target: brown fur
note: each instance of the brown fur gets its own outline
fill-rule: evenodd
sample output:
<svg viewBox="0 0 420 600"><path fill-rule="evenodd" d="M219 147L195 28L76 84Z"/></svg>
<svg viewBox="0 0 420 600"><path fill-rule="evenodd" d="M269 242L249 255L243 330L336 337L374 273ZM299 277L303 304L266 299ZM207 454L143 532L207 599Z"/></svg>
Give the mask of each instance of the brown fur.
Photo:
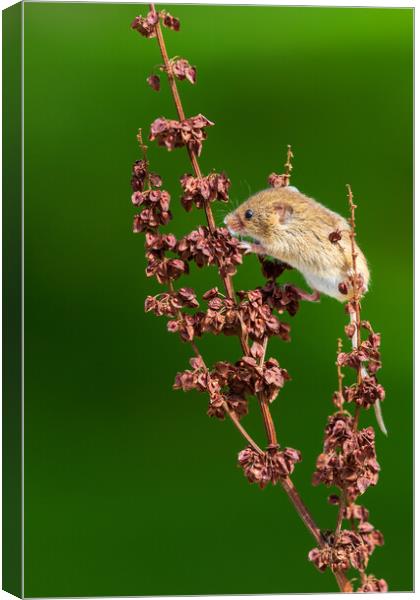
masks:
<svg viewBox="0 0 420 600"><path fill-rule="evenodd" d="M269 255L288 264L302 272L309 284L315 289L343 301L349 297L350 293L346 296L338 292L338 284L348 279L352 271L351 243L349 234L350 226L344 218L293 188L278 187L261 191L248 199L237 209L226 217L225 222L232 233L247 236L260 243L250 248L259 253ZM369 282L369 271L366 260L360 248L356 245L357 257L357 272L362 274L366 292ZM336 243L330 242L329 235L335 231L341 232L341 239ZM251 219L245 219L245 213L249 208L254 212Z"/></svg>

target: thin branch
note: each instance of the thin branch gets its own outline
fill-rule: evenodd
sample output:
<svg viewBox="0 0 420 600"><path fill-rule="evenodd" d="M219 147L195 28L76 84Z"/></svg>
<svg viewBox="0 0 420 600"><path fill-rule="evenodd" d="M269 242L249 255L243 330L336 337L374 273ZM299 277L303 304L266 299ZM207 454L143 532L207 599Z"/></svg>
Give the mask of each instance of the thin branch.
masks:
<svg viewBox="0 0 420 600"><path fill-rule="evenodd" d="M352 586L350 582L342 571L335 571L334 575L339 586L341 592L346 593L352 593L353 591Z"/></svg>
<svg viewBox="0 0 420 600"><path fill-rule="evenodd" d="M351 304L355 312L355 318L354 323L356 328L357 346L358 348L361 343L361 321L360 292L359 283L357 275L357 258L358 254L356 250L356 245L355 241L356 235L356 231L355 210L358 206L354 204L354 198L351 186L347 183L348 198L350 213L350 220L349 218L350 230L349 234L351 244L352 266L352 271L351 280L353 291L353 299ZM353 429L357 430L361 407L357 405L354 415L354 422ZM357 369L357 383L360 387L363 378L362 373L362 367L360 363Z"/></svg>
<svg viewBox="0 0 420 600"><path fill-rule="evenodd" d="M345 490L342 490L341 494L340 499L338 514L336 527L335 532L335 540L336 542L338 538L341 531L342 522L343 520L347 504Z"/></svg>
<svg viewBox="0 0 420 600"><path fill-rule="evenodd" d="M267 435L268 441L270 446L278 446L277 436L275 427L270 410L268 400L262 392L257 395L259 402ZM268 342L268 336L265 336L262 344L263 348L263 352L259 362L261 367L264 365Z"/></svg>
<svg viewBox="0 0 420 600"><path fill-rule="evenodd" d="M293 166L291 160L294 156L290 143L287 147L287 156L285 165L286 171L285 175L286 179L286 186L290 186L291 171L293 170Z"/></svg>
<svg viewBox="0 0 420 600"><path fill-rule="evenodd" d="M307 528L321 547L325 545L325 542L322 536L321 531L314 520L296 489L290 477L281 478L281 483L283 488L289 497Z"/></svg>
<svg viewBox="0 0 420 600"><path fill-rule="evenodd" d="M246 430L241 424L234 413L230 410L225 400L223 403L223 407L235 426L242 435L248 442L253 449L255 450L262 456L264 455L264 451L260 448Z"/></svg>
<svg viewBox="0 0 420 600"><path fill-rule="evenodd" d="M341 407L342 409L343 395L343 382L344 376L342 372L341 366L337 361L337 371L338 385L338 389L341 405L340 409ZM337 349L337 355L341 354L342 348L342 342L341 338L338 338Z"/></svg>

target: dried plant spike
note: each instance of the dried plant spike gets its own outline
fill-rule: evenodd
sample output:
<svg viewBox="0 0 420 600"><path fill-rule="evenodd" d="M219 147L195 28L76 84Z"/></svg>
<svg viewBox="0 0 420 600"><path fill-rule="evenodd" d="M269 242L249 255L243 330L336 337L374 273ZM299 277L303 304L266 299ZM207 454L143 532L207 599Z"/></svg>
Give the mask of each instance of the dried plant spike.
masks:
<svg viewBox="0 0 420 600"><path fill-rule="evenodd" d="M293 170L292 159L294 155L291 148L291 145L288 145L287 148L285 168L285 173L280 175L274 172L269 175L268 180L268 184L272 187L284 187L289 186L291 177L291 171Z"/></svg>
<svg viewBox="0 0 420 600"><path fill-rule="evenodd" d="M144 144L142 131L142 127L138 129L137 138L138 142L141 150L142 151L144 160L146 160L146 154L148 146Z"/></svg>
<svg viewBox="0 0 420 600"><path fill-rule="evenodd" d="M342 373L340 364L337 364L338 378L338 380L339 392L342 393L342 381L344 377ZM337 344L337 356L341 353L343 345L342 343L342 339L338 337Z"/></svg>
<svg viewBox="0 0 420 600"><path fill-rule="evenodd" d="M292 159L294 158L294 154L292 150L290 143L287 147L287 156L285 165L286 171L287 184L285 185L290 185L291 171L293 170Z"/></svg>
<svg viewBox="0 0 420 600"><path fill-rule="evenodd" d="M333 398L333 403L339 410L343 410L344 399L343 392L343 388L342 383L344 376L342 372L341 365L337 359L336 364L337 368L338 390L334 393ZM337 358L339 357L342 351L342 342L341 338L338 338L337 345Z"/></svg>
<svg viewBox="0 0 420 600"><path fill-rule="evenodd" d="M357 269L357 254L355 241L356 235L356 229L355 210L357 206L354 202L354 198L351 186L347 183L348 199L350 214L349 222L350 226L350 231L349 233L351 242L352 262L352 275L351 280L352 280L354 299L356 303L360 298L360 287L358 286L357 277L358 272Z"/></svg>
<svg viewBox="0 0 420 600"><path fill-rule="evenodd" d="M337 354L338 389L332 398L339 411L329 417L324 436L323 449L317 460L313 481L315 485L322 483L329 487L333 485L341 490L334 543L324 550L318 548L311 551L310 559L321 570L329 567L333 570L339 564L346 571L352 567L359 571L361 584L357 592L386 591L386 581L373 578L368 581L365 572L369 558L375 548L383 544L383 535L366 521L368 514L365 508L355 504L356 499L377 483L380 469L376 456L374 428L370 427L359 429L359 419L362 408L370 408L373 403L379 426L384 429L378 402L383 399L385 394L381 385L377 382L376 373L380 366L380 335L376 334L368 321L361 321L361 288L357 266L355 204L351 187L347 184L347 194L350 216L348 220L350 227L349 233L351 245L352 269L349 284L354 290L345 308L350 315L350 324L345 326L345 334L351 341L351 352L343 352L342 340L338 339ZM342 367L350 367L356 374L356 382L342 389ZM355 407L353 415L343 409L344 402L353 403ZM350 519L352 531L342 530L343 519ZM362 340L362 330L369 336Z"/></svg>

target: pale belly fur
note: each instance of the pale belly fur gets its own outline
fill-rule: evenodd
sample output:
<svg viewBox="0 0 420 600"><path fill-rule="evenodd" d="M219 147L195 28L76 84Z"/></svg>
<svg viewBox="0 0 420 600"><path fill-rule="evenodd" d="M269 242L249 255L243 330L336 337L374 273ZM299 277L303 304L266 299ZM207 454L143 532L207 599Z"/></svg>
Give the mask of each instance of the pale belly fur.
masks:
<svg viewBox="0 0 420 600"><path fill-rule="evenodd" d="M312 272L308 272L304 270L301 270L302 274L309 285L312 289L334 298L342 302L346 299L338 290L338 286L343 280L342 273L330 273L327 277L315 274Z"/></svg>

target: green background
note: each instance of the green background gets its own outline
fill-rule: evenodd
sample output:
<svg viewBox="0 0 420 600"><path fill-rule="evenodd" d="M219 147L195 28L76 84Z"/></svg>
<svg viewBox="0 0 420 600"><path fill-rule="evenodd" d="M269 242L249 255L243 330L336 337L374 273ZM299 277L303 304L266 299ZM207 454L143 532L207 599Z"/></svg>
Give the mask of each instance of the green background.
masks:
<svg viewBox="0 0 420 600"><path fill-rule="evenodd" d="M131 234L130 169L138 154L136 131L159 116L176 117L166 82L158 95L145 84L146 77L160 61L156 40L146 40L130 29L131 19L147 10L144 5L29 3L25 8L25 596L44 596L251 593L336 591L332 574L319 574L306 558L314 543L279 487L262 490L247 483L235 460L244 443L230 423L207 419L205 396L171 391L175 373L187 367L191 349L166 331L165 321L143 313L144 297L160 288L144 275L143 237ZM387 391L384 413L390 437L378 434L377 448L382 470L379 484L361 499L371 509L371 521L385 534L386 546L375 551L368 571L387 579L391 590L412 590L412 10L388 9L174 6L167 8L181 19L181 32L165 31L169 54L185 57L198 67L198 85L179 84L187 115L202 113L215 122L200 160L203 170L225 170L232 180L231 197L233 204L265 186L268 173L281 171L288 142L295 152L293 183L334 210L346 213L345 183L351 182L357 199L359 240L371 264L372 284L362 312L383 335L383 369L379 377ZM334 527L337 509L326 504L327 488L313 488L310 480L336 383L335 349L346 320L341 304L325 297L320 304L303 304L292 324L292 343L273 340L269 350L293 376L272 407L281 443L302 449L303 459L293 478L321 528ZM169 153L150 144L150 161L173 196L174 219L169 229L179 236L195 227L203 217L196 210L187 215L179 206L179 177L190 169L184 149ZM241 356L236 339L207 337L199 344L209 362ZM236 289L249 289L263 282L256 257L248 256L236 279ZM183 283L202 291L218 283L215 269L195 270ZM264 432L255 404L245 424L263 444ZM297 272L288 272L286 279L305 285ZM373 423L373 412L363 414L362 424ZM215 208L219 224L227 207Z"/></svg>

